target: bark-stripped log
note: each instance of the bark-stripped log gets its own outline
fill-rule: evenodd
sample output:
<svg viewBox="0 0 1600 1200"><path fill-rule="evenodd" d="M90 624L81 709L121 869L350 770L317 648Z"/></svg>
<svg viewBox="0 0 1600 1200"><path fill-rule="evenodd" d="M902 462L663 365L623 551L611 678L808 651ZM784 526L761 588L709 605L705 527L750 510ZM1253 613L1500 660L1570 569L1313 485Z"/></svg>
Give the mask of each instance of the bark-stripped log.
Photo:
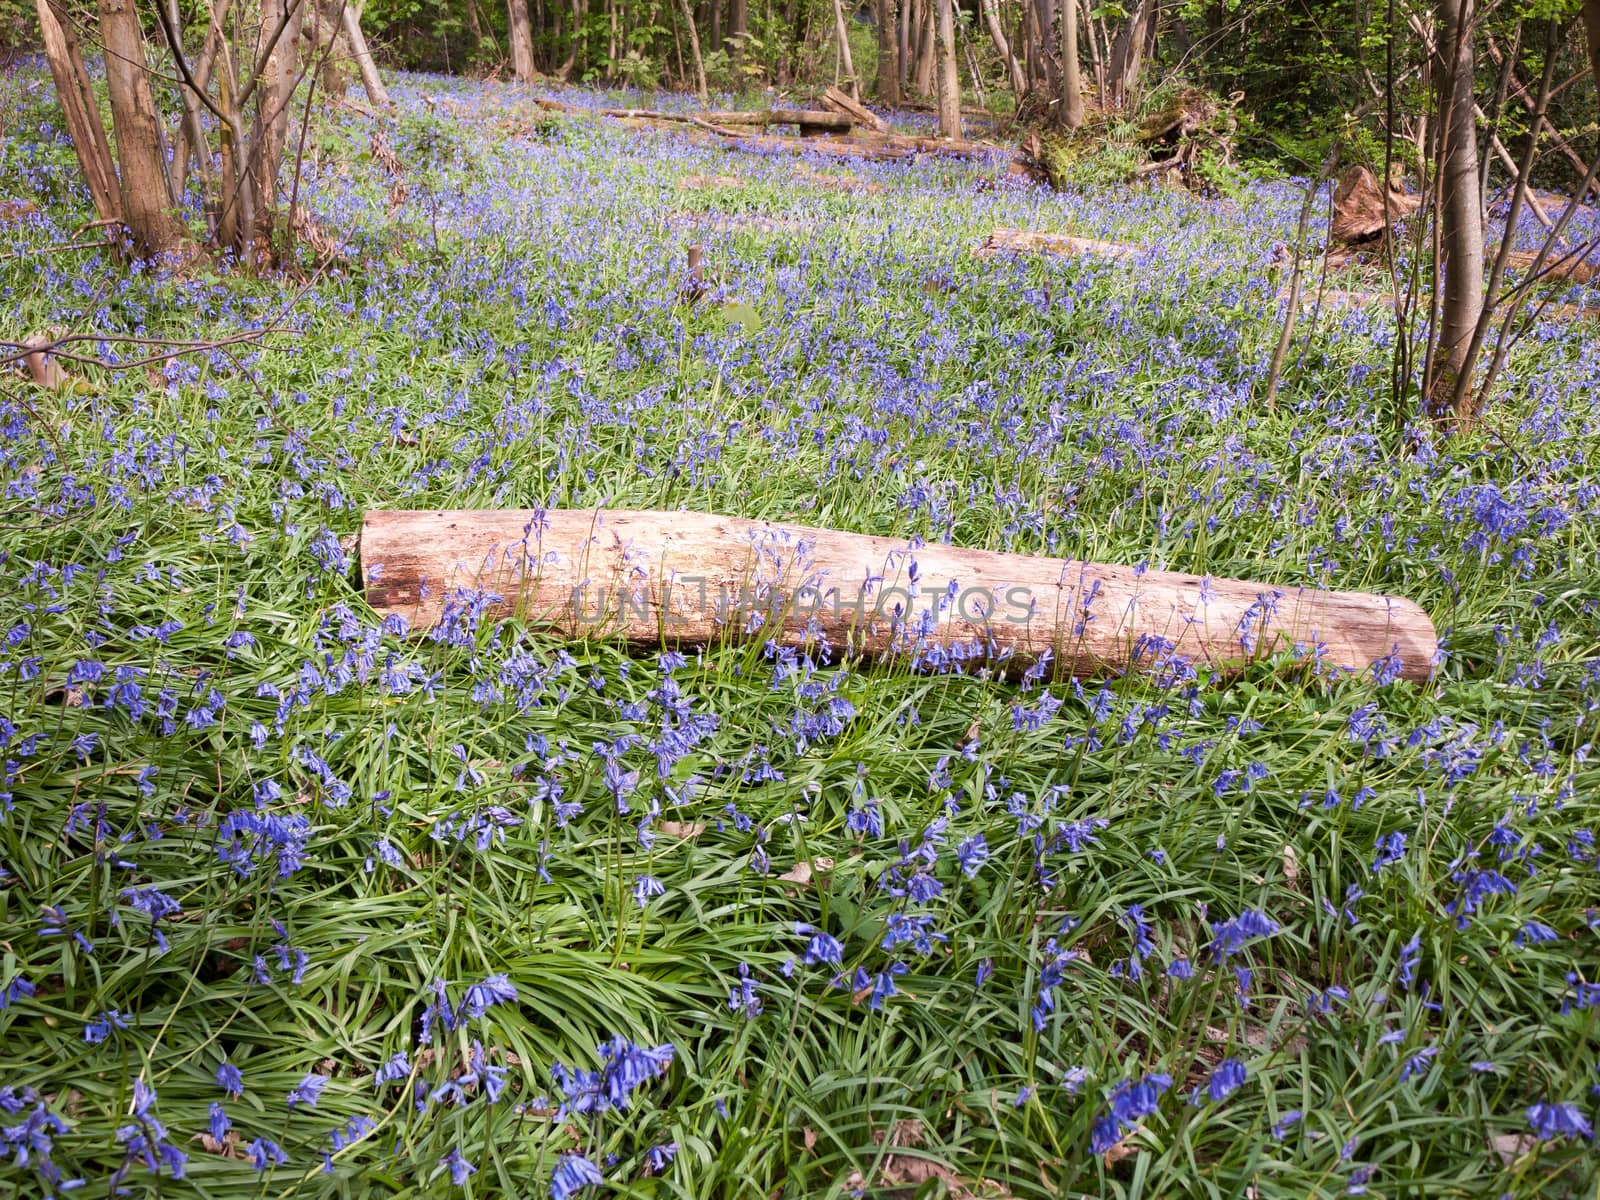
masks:
<svg viewBox="0 0 1600 1200"><path fill-rule="evenodd" d="M1053 672L1083 677L1138 669L1179 674L1187 667L1229 669L1280 651L1316 654L1324 666L1427 679L1437 646L1433 625L1419 605L1397 597L1322 590L931 545L810 527L688 512L577 510L368 511L360 537L360 560L369 604L420 629L514 616L567 637L620 637L635 645L703 645L726 639L774 638L791 647L826 641L836 652L908 659L931 668L957 661L1027 667L1048 655Z"/></svg>
<svg viewBox="0 0 1600 1200"><path fill-rule="evenodd" d="M972 253L974 257L991 257L1006 253L1025 254L1041 254L1064 257L1095 257L1115 260L1135 256L1146 249L1140 245L1081 238L1055 233L1019 229L995 228Z"/></svg>

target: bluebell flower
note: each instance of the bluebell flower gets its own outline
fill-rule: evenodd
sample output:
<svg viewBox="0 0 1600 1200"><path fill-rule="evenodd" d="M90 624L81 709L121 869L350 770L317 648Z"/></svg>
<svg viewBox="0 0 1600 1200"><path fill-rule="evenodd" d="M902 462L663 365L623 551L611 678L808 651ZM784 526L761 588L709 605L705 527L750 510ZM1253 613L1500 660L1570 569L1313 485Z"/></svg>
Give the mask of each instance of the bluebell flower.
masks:
<svg viewBox="0 0 1600 1200"><path fill-rule="evenodd" d="M762 1012L763 1002L756 993L759 985L752 979L749 965L742 962L739 966L739 980L730 990L728 1005L730 1011L743 1014L747 1020L752 1020Z"/></svg>
<svg viewBox="0 0 1600 1200"><path fill-rule="evenodd" d="M674 1160L679 1146L676 1142L666 1142L654 1145L647 1149L645 1156L646 1175L658 1175Z"/></svg>
<svg viewBox="0 0 1600 1200"><path fill-rule="evenodd" d="M1372 873L1377 874L1384 868L1402 862L1407 851L1407 835L1399 831L1393 831L1378 838L1376 844L1376 855L1371 867Z"/></svg>
<svg viewBox="0 0 1600 1200"><path fill-rule="evenodd" d="M1399 1080L1403 1082L1417 1075L1425 1073L1432 1058L1436 1056L1438 1052L1436 1047L1429 1046L1421 1049L1408 1056L1403 1063Z"/></svg>
<svg viewBox="0 0 1600 1200"><path fill-rule="evenodd" d="M244 1090L244 1083L240 1072L237 1067L225 1060L218 1066L215 1077L217 1085L224 1093L237 1100L241 1097Z"/></svg>
<svg viewBox="0 0 1600 1200"><path fill-rule="evenodd" d="M479 1019L492 1007L499 1004L514 1004L518 1002L518 992L505 973L498 973L487 977L481 982L469 986L463 998L460 1011L469 1019Z"/></svg>
<svg viewBox="0 0 1600 1200"><path fill-rule="evenodd" d="M590 1186L602 1184L604 1180L598 1168L586 1158L577 1153L567 1153L560 1156L552 1173L550 1189L552 1200L569 1200Z"/></svg>
<svg viewBox="0 0 1600 1200"><path fill-rule="evenodd" d="M637 877L634 882L633 889L633 896L638 906L642 909L646 908L650 899L664 894L665 888L663 884L653 876L645 874Z"/></svg>
<svg viewBox="0 0 1600 1200"><path fill-rule="evenodd" d="M477 1168L469 1162L462 1156L459 1148L452 1148L448 1153L439 1159L439 1166L448 1168L453 1186L463 1186L471 1176L477 1172Z"/></svg>
<svg viewBox="0 0 1600 1200"><path fill-rule="evenodd" d="M287 1155L276 1142L263 1138L258 1138L249 1145L248 1150L253 1169L258 1172L263 1172L274 1166L288 1162Z"/></svg>
<svg viewBox="0 0 1600 1200"><path fill-rule="evenodd" d="M1272 1126L1271 1133L1274 1139L1281 1142L1287 1135L1288 1131L1302 1119L1302 1113L1298 1110L1289 1110Z"/></svg>
<svg viewBox="0 0 1600 1200"><path fill-rule="evenodd" d="M403 1052L397 1052L380 1065L374 1073L374 1089L382 1087L386 1084L403 1080L409 1077L412 1069L408 1056Z"/></svg>
<svg viewBox="0 0 1600 1200"><path fill-rule="evenodd" d="M1211 926L1214 940L1208 945L1212 956L1220 961L1240 952L1248 942L1255 938L1270 936L1279 932L1280 926L1275 920L1258 911L1247 910L1238 916Z"/></svg>
<svg viewBox="0 0 1600 1200"><path fill-rule="evenodd" d="M1247 1072L1243 1063L1236 1058L1229 1057L1222 1060L1212 1072L1206 1084L1206 1092L1212 1102L1220 1102L1246 1083Z"/></svg>
<svg viewBox="0 0 1600 1200"><path fill-rule="evenodd" d="M1528 1107L1526 1114L1528 1123L1537 1138L1543 1142L1561 1138L1574 1138L1593 1141L1594 1133L1590 1121L1575 1104L1541 1102Z"/></svg>
<svg viewBox="0 0 1600 1200"><path fill-rule="evenodd" d="M328 1076L309 1073L288 1093L286 1101L288 1107L293 1108L301 1104L312 1108L316 1107L321 1094L328 1082Z"/></svg>

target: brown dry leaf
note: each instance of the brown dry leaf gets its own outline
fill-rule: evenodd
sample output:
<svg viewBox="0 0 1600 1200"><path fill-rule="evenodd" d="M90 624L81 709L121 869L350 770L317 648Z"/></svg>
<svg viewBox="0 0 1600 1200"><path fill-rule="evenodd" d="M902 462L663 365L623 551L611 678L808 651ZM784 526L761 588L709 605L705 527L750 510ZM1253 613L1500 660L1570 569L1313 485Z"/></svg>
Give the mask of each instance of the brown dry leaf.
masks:
<svg viewBox="0 0 1600 1200"><path fill-rule="evenodd" d="M923 1144L924 1134L922 1122L916 1118L906 1118L895 1121L889 1136L890 1145L898 1147L915 1147Z"/></svg>
<svg viewBox="0 0 1600 1200"><path fill-rule="evenodd" d="M230 1129L225 1133L224 1138L220 1141L207 1132L196 1134L191 1140L198 1140L206 1152L232 1159L244 1160L249 1157L242 1145L242 1138L237 1130Z"/></svg>
<svg viewBox="0 0 1600 1200"><path fill-rule="evenodd" d="M804 1148L808 1152L813 1152L817 1142L817 1136L814 1130L809 1126L802 1127L802 1140Z"/></svg>
<svg viewBox="0 0 1600 1200"><path fill-rule="evenodd" d="M686 822L662 821L657 824L656 828L665 835L684 839L694 839L702 835L707 830L707 825L702 822Z"/></svg>
<svg viewBox="0 0 1600 1200"><path fill-rule="evenodd" d="M958 746L965 747L977 741L980 731L980 718L974 717L963 737L958 741Z"/></svg>
<svg viewBox="0 0 1600 1200"><path fill-rule="evenodd" d="M1297 885L1300 873L1297 853L1293 845L1287 844L1283 847L1281 856L1283 871L1286 884L1292 888Z"/></svg>
<svg viewBox="0 0 1600 1200"><path fill-rule="evenodd" d="M1520 1158L1530 1152L1536 1144L1536 1139L1530 1133L1494 1135L1491 1139L1493 1150L1506 1167L1510 1167Z"/></svg>
<svg viewBox="0 0 1600 1200"><path fill-rule="evenodd" d="M797 862L791 869L778 877L780 882L791 882L803 886L811 885L815 874L824 876L834 867L834 859L819 855L814 860Z"/></svg>

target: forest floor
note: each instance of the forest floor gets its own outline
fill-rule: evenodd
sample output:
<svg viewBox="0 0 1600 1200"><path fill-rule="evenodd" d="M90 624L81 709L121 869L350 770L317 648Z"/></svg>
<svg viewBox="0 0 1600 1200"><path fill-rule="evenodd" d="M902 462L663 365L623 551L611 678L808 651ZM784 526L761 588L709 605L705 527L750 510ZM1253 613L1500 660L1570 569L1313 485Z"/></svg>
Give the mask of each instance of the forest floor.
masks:
<svg viewBox="0 0 1600 1200"><path fill-rule="evenodd" d="M1517 347L1481 429L1443 438L1389 399L1394 320L1378 306L1329 308L1302 321L1275 410L1261 403L1302 184L1264 180L1225 200L1158 188L1055 193L1006 175L1006 160L832 164L538 111L502 86L400 76L392 122L329 107L312 128L300 192L315 217L289 278L253 279L223 266L130 273L96 250L58 250L90 216L42 69L0 75L0 197L21 200L0 224L0 339L51 329L88 334L61 390L0 382L3 814L0 820L0 1194L77 1194L396 1196L637 1196L1067 1196L1569 1195L1592 1190L1600 1040L1600 763L1600 320L1538 324ZM408 637L365 607L350 542L366 507L680 507L977 547L1409 596L1434 615L1444 648L1426 685L1281 660L1226 677L1165 672L1078 683L844 663L750 644L640 657L506 625ZM1140 245L1124 260L971 254L997 226ZM262 336L149 363L137 337L213 342L253 330ZM685 302L685 247L704 245L711 294Z"/></svg>

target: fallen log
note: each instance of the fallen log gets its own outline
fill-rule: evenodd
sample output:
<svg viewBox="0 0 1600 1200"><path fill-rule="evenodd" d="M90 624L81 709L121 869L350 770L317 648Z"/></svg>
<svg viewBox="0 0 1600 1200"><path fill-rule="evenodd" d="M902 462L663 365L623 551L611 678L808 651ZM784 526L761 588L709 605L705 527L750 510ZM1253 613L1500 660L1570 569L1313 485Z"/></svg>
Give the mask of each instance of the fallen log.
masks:
<svg viewBox="0 0 1600 1200"><path fill-rule="evenodd" d="M819 97L818 102L824 109L848 115L856 124L879 133L888 134L892 132L889 124L838 88L830 86Z"/></svg>
<svg viewBox="0 0 1600 1200"><path fill-rule="evenodd" d="M740 110L680 112L631 108L612 108L590 109L536 97L535 104L542 109L573 115L590 115L622 120L672 124L696 124L703 122L720 126L764 126L790 124L805 129L848 132L859 122L847 113L819 110L796 109Z"/></svg>
<svg viewBox="0 0 1600 1200"><path fill-rule="evenodd" d="M1141 669L1171 678L1192 668L1232 669L1280 652L1315 655L1324 666L1417 680L1428 678L1438 643L1427 613L1406 599L931 545L811 527L689 512L570 510L377 511L365 514L358 547L367 600L374 609L449 638L485 621L514 616L565 637L619 637L639 647L774 639L790 647L828 645L836 652L897 659L935 668L961 661L1013 669L1046 662L1054 673L1086 677Z"/></svg>
<svg viewBox="0 0 1600 1200"><path fill-rule="evenodd" d="M1382 307L1393 313L1396 307L1396 299L1392 293L1331 289L1307 289L1301 294L1300 308L1321 308L1333 311L1359 309L1369 307ZM1559 320L1563 321L1600 320L1600 306L1587 307L1571 304L1545 303L1529 300L1518 315L1523 318L1531 316L1535 320ZM1287 302L1290 298L1290 289L1284 288L1277 293L1277 300ZM1498 324L1502 315L1498 310L1493 320Z"/></svg>
<svg viewBox="0 0 1600 1200"><path fill-rule="evenodd" d="M1561 280L1583 284L1592 283L1600 274L1600 269L1584 260L1588 247L1563 253L1554 251L1547 255L1539 270L1538 277L1542 280ZM1524 272L1533 268L1539 257L1536 252L1512 250L1507 255L1507 266ZM1496 251L1491 249L1488 253L1491 259Z"/></svg>
<svg viewBox="0 0 1600 1200"><path fill-rule="evenodd" d="M1065 257L1094 257L1115 260L1130 257L1143 252L1146 248L1135 244L1121 243L1074 237L1055 233L996 227L972 253L974 257L991 257L1006 253L1027 254L1043 254Z"/></svg>

